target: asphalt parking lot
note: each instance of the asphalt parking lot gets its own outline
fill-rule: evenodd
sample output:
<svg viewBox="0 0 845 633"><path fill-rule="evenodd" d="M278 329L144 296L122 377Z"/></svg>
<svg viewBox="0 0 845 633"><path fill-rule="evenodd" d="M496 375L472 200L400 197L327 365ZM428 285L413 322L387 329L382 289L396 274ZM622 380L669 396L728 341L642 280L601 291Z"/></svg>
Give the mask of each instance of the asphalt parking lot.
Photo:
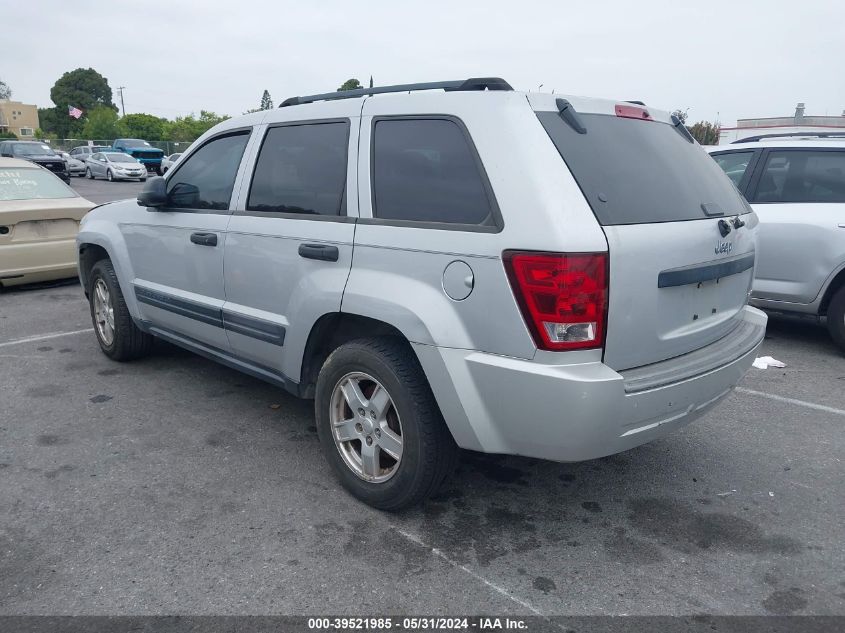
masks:
<svg viewBox="0 0 845 633"><path fill-rule="evenodd" d="M74 283L0 293L0 378L4 400L0 417L0 612L8 614L547 614L845 614L845 360L819 325L773 319L761 353L788 363L785 369L751 370L738 391L705 418L663 440L599 461L567 464L465 453L455 477L438 497L403 514L385 514L358 503L338 487L320 453L310 402L300 401L267 384L162 343L148 359L128 364L112 362L98 351L81 287ZM91 201L134 195L141 185L73 180L72 184Z"/></svg>

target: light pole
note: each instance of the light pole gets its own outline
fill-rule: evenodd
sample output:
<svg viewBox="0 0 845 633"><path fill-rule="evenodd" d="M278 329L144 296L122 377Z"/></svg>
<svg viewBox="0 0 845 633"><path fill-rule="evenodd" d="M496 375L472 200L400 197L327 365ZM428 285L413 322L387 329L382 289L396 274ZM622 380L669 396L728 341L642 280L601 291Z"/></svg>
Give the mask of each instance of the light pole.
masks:
<svg viewBox="0 0 845 633"><path fill-rule="evenodd" d="M125 116L125 112L124 101L123 92L125 88L124 86L117 87L120 94L122 116L126 117Z"/></svg>

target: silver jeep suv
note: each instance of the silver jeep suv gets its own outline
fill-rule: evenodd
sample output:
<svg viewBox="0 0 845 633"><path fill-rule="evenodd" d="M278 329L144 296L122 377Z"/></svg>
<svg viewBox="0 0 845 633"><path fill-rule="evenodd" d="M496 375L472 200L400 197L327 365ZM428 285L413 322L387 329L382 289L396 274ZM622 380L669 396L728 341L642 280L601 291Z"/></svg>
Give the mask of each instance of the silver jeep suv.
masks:
<svg viewBox="0 0 845 633"><path fill-rule="evenodd" d="M766 134L707 149L750 202L760 219L760 240L758 262L751 301L754 305L768 310L812 317L825 317L832 339L845 351L845 133L835 133L806 133Z"/></svg>
<svg viewBox="0 0 845 633"><path fill-rule="evenodd" d="M435 491L454 464L459 448L564 461L587 460L623 451L662 436L702 415L731 391L749 367L764 336L766 315L747 305L753 276L757 218L724 174L674 118L637 103L516 92L500 78L374 88L288 99L279 108L225 121L198 139L164 178L151 179L137 201L112 202L87 214L78 236L79 267L100 346L109 358L126 361L147 354L158 337L314 400L317 428L325 455L345 488L378 509L396 509L413 504Z"/></svg>

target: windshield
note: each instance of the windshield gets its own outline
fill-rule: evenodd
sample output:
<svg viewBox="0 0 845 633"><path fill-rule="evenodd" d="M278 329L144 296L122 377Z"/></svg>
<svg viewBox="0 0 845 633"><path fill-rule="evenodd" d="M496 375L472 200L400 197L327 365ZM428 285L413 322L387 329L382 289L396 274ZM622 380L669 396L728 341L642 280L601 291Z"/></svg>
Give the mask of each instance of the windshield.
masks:
<svg viewBox="0 0 845 633"><path fill-rule="evenodd" d="M690 142L670 124L602 114L578 114L587 133L579 134L555 112L538 112L537 116L579 185L599 222L603 225L618 225L707 219L703 207L720 211L726 216L748 213L750 208L716 163L701 147Z"/></svg>
<svg viewBox="0 0 845 633"><path fill-rule="evenodd" d="M117 163L137 163L138 161L134 158L124 153L107 153L103 155L106 156L109 161Z"/></svg>
<svg viewBox="0 0 845 633"><path fill-rule="evenodd" d="M20 169L0 169L0 201L38 199L56 199L77 197L76 193L48 171L38 168L22 168Z"/></svg>
<svg viewBox="0 0 845 633"><path fill-rule="evenodd" d="M55 156L55 152L47 145L39 143L20 143L12 145L12 153L17 156Z"/></svg>
<svg viewBox="0 0 845 633"><path fill-rule="evenodd" d="M120 143L124 146L129 148L144 147L151 147L151 145L146 141L138 139L125 139Z"/></svg>

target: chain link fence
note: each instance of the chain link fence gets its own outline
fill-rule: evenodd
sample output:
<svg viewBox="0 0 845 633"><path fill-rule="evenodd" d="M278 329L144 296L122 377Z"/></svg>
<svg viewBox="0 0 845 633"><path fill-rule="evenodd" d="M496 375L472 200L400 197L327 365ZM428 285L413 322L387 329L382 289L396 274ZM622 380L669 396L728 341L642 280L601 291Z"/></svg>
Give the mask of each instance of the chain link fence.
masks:
<svg viewBox="0 0 845 633"><path fill-rule="evenodd" d="M93 145L98 146L112 146L114 139L48 139L43 141L48 144L55 150L68 151L76 147ZM171 154L184 152L190 146L191 142L185 141L178 142L172 141L158 140L160 141L148 141L150 145L164 151L166 157Z"/></svg>

